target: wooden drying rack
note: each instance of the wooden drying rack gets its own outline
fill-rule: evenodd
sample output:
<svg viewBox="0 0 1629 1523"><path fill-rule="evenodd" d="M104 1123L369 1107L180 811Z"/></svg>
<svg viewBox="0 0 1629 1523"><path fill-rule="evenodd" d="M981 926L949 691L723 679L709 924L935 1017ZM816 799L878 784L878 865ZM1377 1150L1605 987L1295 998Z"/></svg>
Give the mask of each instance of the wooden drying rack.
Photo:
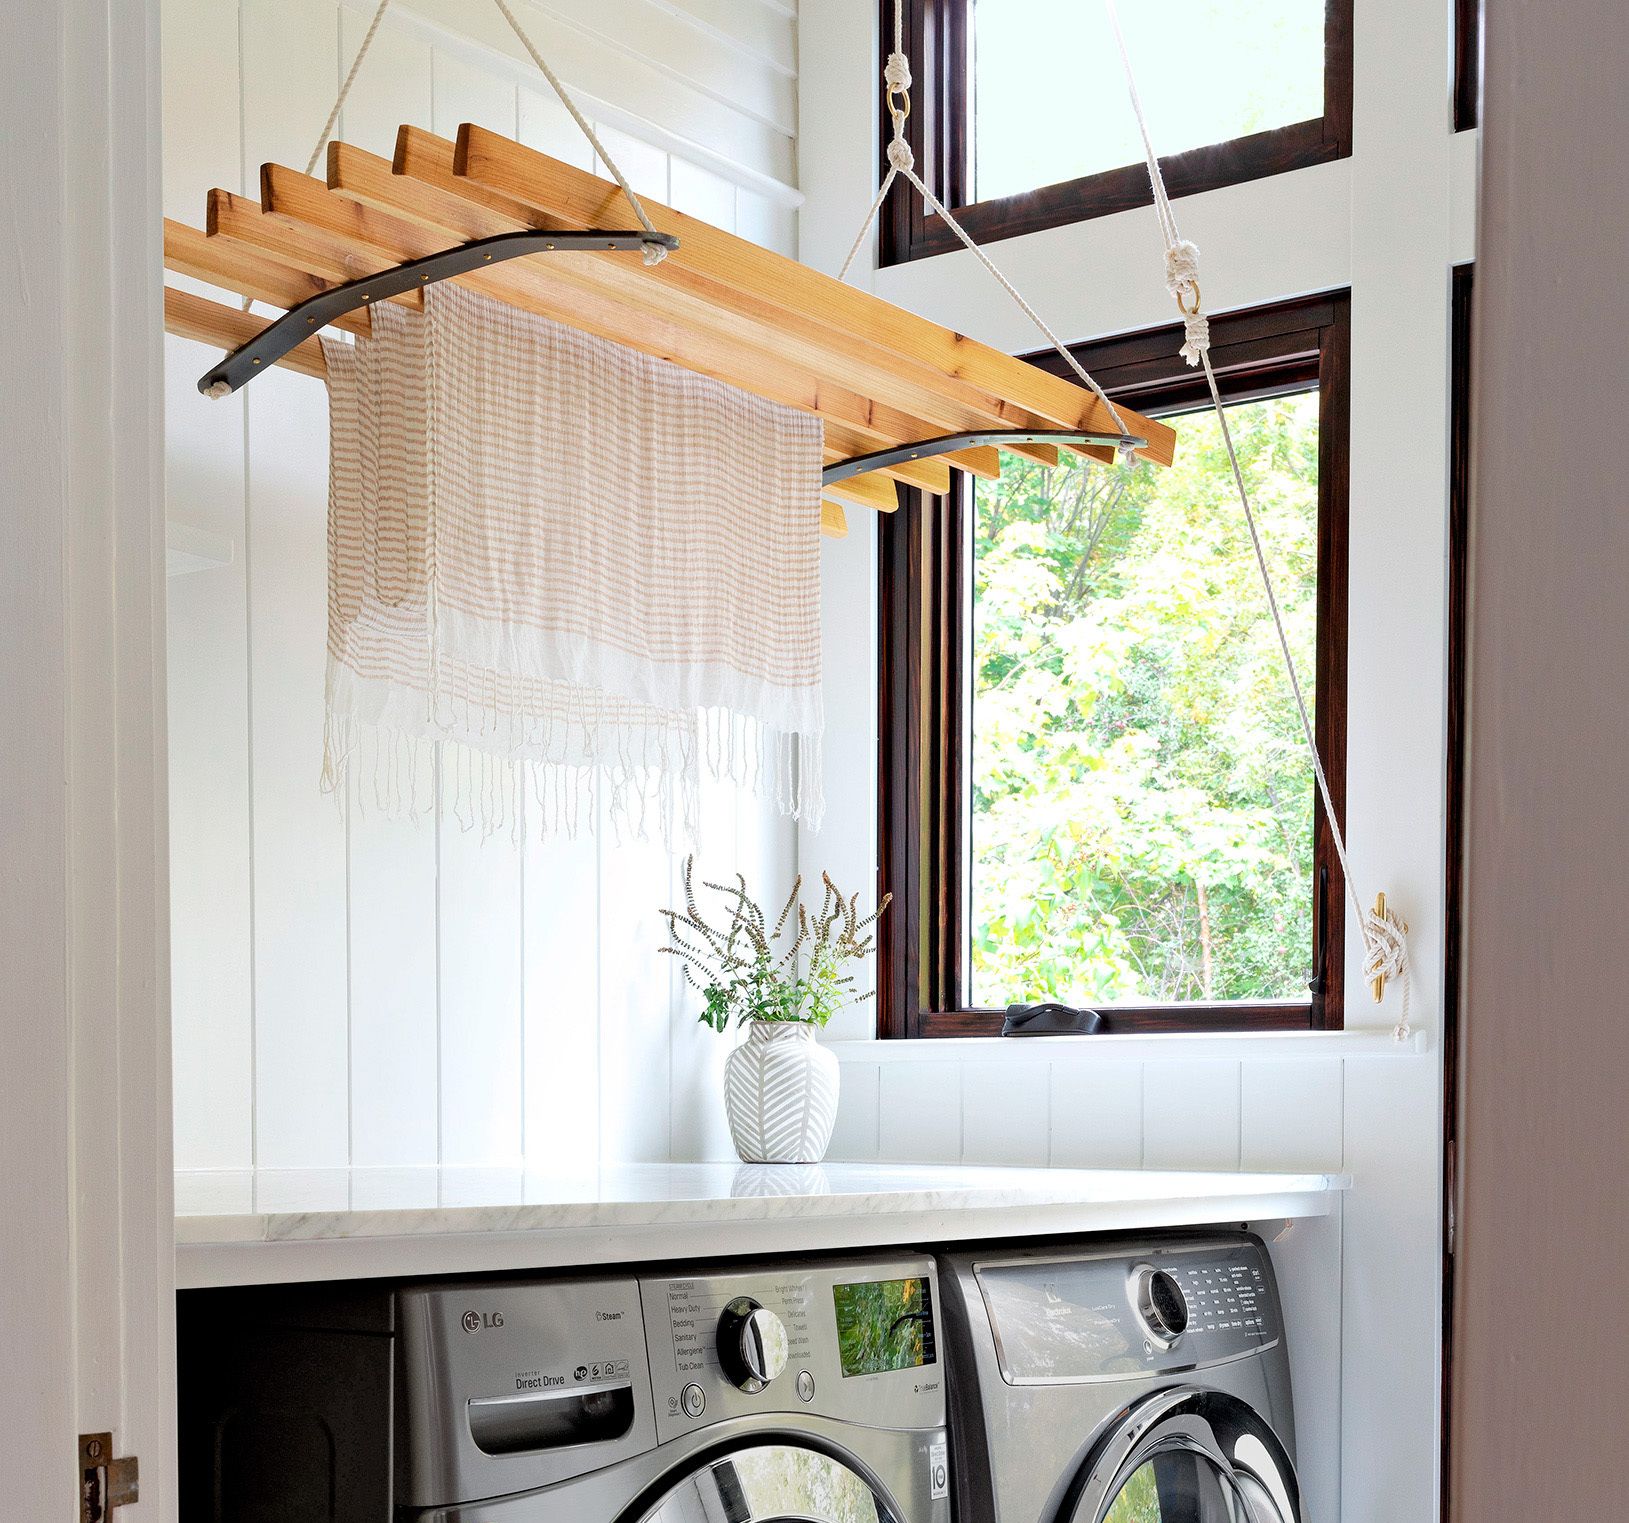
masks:
<svg viewBox="0 0 1629 1523"><path fill-rule="evenodd" d="M621 255L651 241L646 234L609 231L626 212L618 186L485 129L466 123L453 143L412 126L401 127L393 163L338 141L329 144L326 182L271 163L262 167L260 203L217 189L208 194L206 232L166 219L164 265L175 273L287 310L285 318L267 320L173 287L164 293L168 331L235 351L200 381L200 390L223 395L272 362L325 379L326 361L313 333L327 323L365 337L374 298L423 306L422 285L452 277L486 295L821 417L827 446L822 531L846 534L845 504L893 512L899 484L943 494L955 469L990 480L1000 475L1000 447L1053 466L1064 452L1107 461L1129 437L1139 456L1167 466L1174 454L1170 427L1120 408L1125 431L1093 393L773 252L653 202L645 203L670 251L655 267Z"/></svg>

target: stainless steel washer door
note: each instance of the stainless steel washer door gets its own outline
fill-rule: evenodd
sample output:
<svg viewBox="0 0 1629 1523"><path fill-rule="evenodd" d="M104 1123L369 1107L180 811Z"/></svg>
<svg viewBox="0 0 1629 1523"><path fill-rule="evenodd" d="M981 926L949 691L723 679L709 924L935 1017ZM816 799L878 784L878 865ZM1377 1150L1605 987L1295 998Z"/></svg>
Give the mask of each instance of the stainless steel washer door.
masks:
<svg viewBox="0 0 1629 1523"><path fill-rule="evenodd" d="M646 1516L643 1523L901 1523L887 1504L858 1472L824 1452L789 1444L764 1444L743 1448L711 1461L675 1486Z"/></svg>
<svg viewBox="0 0 1629 1523"><path fill-rule="evenodd" d="M1162 1393L1137 1406L1091 1456L1070 1517L1072 1523L1301 1523L1299 1491L1291 1462L1271 1428L1244 1404L1218 1393L1181 1389Z"/></svg>

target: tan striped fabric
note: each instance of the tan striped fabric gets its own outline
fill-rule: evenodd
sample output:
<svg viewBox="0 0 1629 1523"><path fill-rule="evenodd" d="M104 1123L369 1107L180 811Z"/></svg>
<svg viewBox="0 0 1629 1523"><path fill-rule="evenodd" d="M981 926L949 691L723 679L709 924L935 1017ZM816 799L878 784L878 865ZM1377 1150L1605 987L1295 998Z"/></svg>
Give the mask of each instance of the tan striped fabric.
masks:
<svg viewBox="0 0 1629 1523"><path fill-rule="evenodd" d="M818 419L447 284L428 289L423 316L394 303L374 308L372 337L353 344L325 339L331 398L327 783L361 765L382 807L409 810L422 805L426 749L452 744L440 765L459 780L459 808L489 829L516 823L524 793L544 830L570 829L603 813L617 831L647 834L653 815L665 841L692 835L702 766L774 798L784 811L817 826L823 803L820 772L819 511L822 436Z"/></svg>

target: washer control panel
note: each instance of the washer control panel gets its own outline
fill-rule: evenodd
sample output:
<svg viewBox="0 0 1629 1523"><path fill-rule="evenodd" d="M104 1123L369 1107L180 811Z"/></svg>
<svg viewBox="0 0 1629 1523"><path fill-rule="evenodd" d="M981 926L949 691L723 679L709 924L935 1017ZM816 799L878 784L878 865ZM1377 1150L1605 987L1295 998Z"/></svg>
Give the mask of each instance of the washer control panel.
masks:
<svg viewBox="0 0 1629 1523"><path fill-rule="evenodd" d="M974 1276L991 1323L1003 1378L1010 1384L1072 1383L1199 1367L1270 1348L1280 1337L1280 1319L1270 1269L1258 1242L1243 1240L1147 1249L1134 1255L1110 1252L1051 1258L1030 1255L974 1265Z"/></svg>
<svg viewBox="0 0 1629 1523"><path fill-rule="evenodd" d="M707 1423L766 1412L813 1413L846 1422L889 1428L937 1428L945 1422L944 1382L937 1341L937 1284L932 1261L912 1254L884 1259L785 1265L692 1277L642 1279L639 1288L649 1351L658 1438L664 1441Z"/></svg>

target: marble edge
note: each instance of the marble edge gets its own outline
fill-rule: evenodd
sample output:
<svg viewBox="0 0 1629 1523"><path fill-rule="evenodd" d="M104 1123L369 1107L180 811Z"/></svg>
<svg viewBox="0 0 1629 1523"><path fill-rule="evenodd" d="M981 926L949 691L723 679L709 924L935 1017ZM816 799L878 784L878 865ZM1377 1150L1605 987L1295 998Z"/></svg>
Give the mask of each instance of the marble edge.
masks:
<svg viewBox="0 0 1629 1523"><path fill-rule="evenodd" d="M713 1222L744 1223L860 1216L902 1218L949 1211L975 1212L1074 1209L1090 1214L1155 1204L1185 1207L1270 1197L1332 1194L1350 1188L1350 1176L1338 1173L1180 1174L1162 1191L1151 1175L1142 1188L1092 1192L1080 1180L1060 1179L1055 1186L960 1183L905 1189L732 1197L708 1196L659 1200L579 1201L312 1211L233 1212L177 1216L176 1241L180 1247L440 1236L459 1238L507 1234L544 1234L682 1227Z"/></svg>

